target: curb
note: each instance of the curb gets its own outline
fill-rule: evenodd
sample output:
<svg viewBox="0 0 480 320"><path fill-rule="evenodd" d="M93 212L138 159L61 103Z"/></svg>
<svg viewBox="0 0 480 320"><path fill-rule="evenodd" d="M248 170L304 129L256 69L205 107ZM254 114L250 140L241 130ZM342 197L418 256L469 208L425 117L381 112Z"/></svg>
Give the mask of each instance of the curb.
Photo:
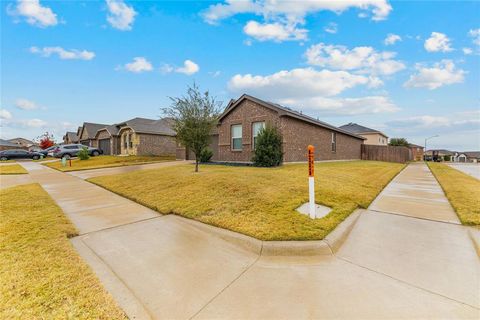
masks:
<svg viewBox="0 0 480 320"><path fill-rule="evenodd" d="M479 258L480 256L480 230L476 229L473 227L469 227L468 233L471 240L478 256Z"/></svg>
<svg viewBox="0 0 480 320"><path fill-rule="evenodd" d="M188 224L198 229L211 234L245 250L249 251L260 256L322 256L335 254L340 248L347 238L361 214L366 210L363 209L357 209L342 222L329 234L322 240L300 241L265 241L232 231L202 223L194 220L176 216L180 221Z"/></svg>

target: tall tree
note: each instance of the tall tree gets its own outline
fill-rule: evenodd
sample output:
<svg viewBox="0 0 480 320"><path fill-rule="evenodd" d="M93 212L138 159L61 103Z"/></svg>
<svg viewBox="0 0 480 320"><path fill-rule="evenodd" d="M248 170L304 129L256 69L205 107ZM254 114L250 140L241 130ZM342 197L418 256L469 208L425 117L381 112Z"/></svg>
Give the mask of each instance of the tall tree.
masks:
<svg viewBox="0 0 480 320"><path fill-rule="evenodd" d="M408 147L409 146L409 142L404 138L391 138L389 144L391 146L404 146Z"/></svg>
<svg viewBox="0 0 480 320"><path fill-rule="evenodd" d="M215 98L210 96L208 91L201 93L198 86L194 85L188 88L186 95L174 98L170 97L172 102L170 107L164 109L164 113L173 119L173 129L176 133L178 141L184 146L195 154L195 172L198 172L198 166L202 150L206 148L210 142L212 132L218 122L218 118L221 108L221 103L217 102Z"/></svg>
<svg viewBox="0 0 480 320"><path fill-rule="evenodd" d="M54 136L48 132L45 132L45 133L39 136L36 140L39 141L39 145L42 150L46 149L54 145L55 143Z"/></svg>

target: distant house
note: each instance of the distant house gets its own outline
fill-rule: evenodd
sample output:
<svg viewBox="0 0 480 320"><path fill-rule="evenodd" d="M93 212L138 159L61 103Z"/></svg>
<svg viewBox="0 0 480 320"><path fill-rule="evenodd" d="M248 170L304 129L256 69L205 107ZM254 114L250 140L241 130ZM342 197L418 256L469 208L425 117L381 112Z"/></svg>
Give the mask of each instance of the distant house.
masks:
<svg viewBox="0 0 480 320"><path fill-rule="evenodd" d="M480 162L480 151L468 151L464 152L455 152L453 159L454 162L469 162L476 163Z"/></svg>
<svg viewBox="0 0 480 320"><path fill-rule="evenodd" d="M28 150L32 150L38 148L38 144L33 141L23 138L19 137L17 138L9 139L8 141L14 144L19 148Z"/></svg>
<svg viewBox="0 0 480 320"><path fill-rule="evenodd" d="M453 151L448 150L444 149L433 149L431 150L427 150L425 153L427 160L432 160L439 159L442 161L454 161L455 152Z"/></svg>
<svg viewBox="0 0 480 320"><path fill-rule="evenodd" d="M339 127L341 129L355 134L365 138L364 144L373 145L388 145L388 136L380 131L373 129L354 123L350 123Z"/></svg>
<svg viewBox="0 0 480 320"><path fill-rule="evenodd" d="M67 133L63 136L63 140L64 144L75 144L79 142L78 137L76 132L65 132Z"/></svg>
<svg viewBox="0 0 480 320"><path fill-rule="evenodd" d="M424 148L425 147L414 144L409 144L409 147L412 153L412 157L414 161L422 161L424 156Z"/></svg>
<svg viewBox="0 0 480 320"><path fill-rule="evenodd" d="M307 147L311 144L316 148L315 155L315 160L336 160L361 159L361 148L364 138L352 133L275 103L269 102L244 94L236 100L231 100L223 113L219 118L219 123L216 131L212 136L212 142L211 146L214 152L212 160L224 162L250 162L254 153L256 138L261 129L268 124L276 126L280 131L283 141L283 162L307 161Z"/></svg>
<svg viewBox="0 0 480 320"><path fill-rule="evenodd" d="M22 147L15 143L13 143L7 140L1 139L0 140L0 151L14 149L23 149L27 150L29 148L25 147Z"/></svg>
<svg viewBox="0 0 480 320"><path fill-rule="evenodd" d="M80 143L86 146L92 147L96 146L96 141L95 136L98 130L104 128L109 125L94 123L84 122L82 126L79 128L79 132L77 134L79 143Z"/></svg>
<svg viewBox="0 0 480 320"><path fill-rule="evenodd" d="M156 155L175 156L176 152L176 134L171 128L171 119L166 118L162 119L149 119L137 117L117 124L102 127L98 129L94 136L94 146L99 148L106 154L137 155Z"/></svg>

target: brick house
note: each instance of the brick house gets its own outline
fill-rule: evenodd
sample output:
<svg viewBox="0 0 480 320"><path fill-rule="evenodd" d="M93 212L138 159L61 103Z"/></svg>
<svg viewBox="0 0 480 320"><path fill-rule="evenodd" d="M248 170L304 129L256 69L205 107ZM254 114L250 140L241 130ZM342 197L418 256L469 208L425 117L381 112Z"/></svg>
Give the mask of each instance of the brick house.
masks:
<svg viewBox="0 0 480 320"><path fill-rule="evenodd" d="M64 136L63 135L63 140L64 144L74 144L78 143L78 137L76 132L66 132Z"/></svg>
<svg viewBox="0 0 480 320"><path fill-rule="evenodd" d="M120 155L146 155L169 156L175 156L177 147L176 144L175 132L171 129L171 120L167 118L156 120L137 117L117 124L102 127L97 130L94 137L95 139L94 146L100 148L105 154Z"/></svg>
<svg viewBox="0 0 480 320"><path fill-rule="evenodd" d="M412 153L412 157L414 161L422 161L424 156L424 147L414 144L409 144L408 146L410 149Z"/></svg>
<svg viewBox="0 0 480 320"><path fill-rule="evenodd" d="M10 141L2 139L0 139L0 151L6 150L17 149L21 149L28 150L28 147L23 147L18 145L18 144L10 142Z"/></svg>
<svg viewBox="0 0 480 320"><path fill-rule="evenodd" d="M373 145L381 145L385 146L388 145L388 136L380 131L373 129L354 123L349 123L338 128L355 134L365 138L364 144Z"/></svg>
<svg viewBox="0 0 480 320"><path fill-rule="evenodd" d="M86 146L93 147L97 147L97 142L95 136L98 130L104 128L109 125L94 123L84 122L82 126L79 128L78 137L79 143L80 143Z"/></svg>
<svg viewBox="0 0 480 320"><path fill-rule="evenodd" d="M361 146L365 139L357 135L277 104L269 102L244 94L239 99L230 101L220 118L217 130L218 135L214 135L212 141L214 152L213 161L236 162L251 162L256 137L261 128L268 124L278 127L282 135L283 141L284 162L306 161L307 145L312 144L315 148L315 160L338 160L361 159Z"/></svg>
<svg viewBox="0 0 480 320"><path fill-rule="evenodd" d="M37 149L39 145L35 142L24 138L19 137L15 138L6 140L16 145L18 149L23 149L32 151L33 150Z"/></svg>

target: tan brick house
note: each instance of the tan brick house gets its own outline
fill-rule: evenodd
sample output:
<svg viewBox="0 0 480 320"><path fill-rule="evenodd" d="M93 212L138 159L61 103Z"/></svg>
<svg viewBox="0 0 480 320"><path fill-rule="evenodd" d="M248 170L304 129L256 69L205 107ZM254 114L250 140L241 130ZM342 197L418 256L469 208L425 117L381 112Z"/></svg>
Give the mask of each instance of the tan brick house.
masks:
<svg viewBox="0 0 480 320"><path fill-rule="evenodd" d="M311 144L316 147L315 160L337 160L360 159L361 155L361 148L364 138L326 123L302 114L291 109L244 94L238 99L230 102L219 119L218 132L218 145L218 149L211 160L230 162L251 162L255 141L259 131L267 124L277 126L282 134L283 142L284 162L306 161L307 146Z"/></svg>
<svg viewBox="0 0 480 320"><path fill-rule="evenodd" d="M79 128L78 137L79 143L80 143L86 146L93 147L97 147L97 142L95 137L98 130L104 128L109 125L94 123L84 122L82 126Z"/></svg>
<svg viewBox="0 0 480 320"><path fill-rule="evenodd" d="M74 144L78 143L78 137L76 132L66 132L64 136L63 135L63 140L64 144Z"/></svg>
<svg viewBox="0 0 480 320"><path fill-rule="evenodd" d="M365 138L364 144L372 145L376 145L387 146L388 144L388 136L380 131L373 129L354 123L350 123L339 127L341 129L355 134Z"/></svg>

